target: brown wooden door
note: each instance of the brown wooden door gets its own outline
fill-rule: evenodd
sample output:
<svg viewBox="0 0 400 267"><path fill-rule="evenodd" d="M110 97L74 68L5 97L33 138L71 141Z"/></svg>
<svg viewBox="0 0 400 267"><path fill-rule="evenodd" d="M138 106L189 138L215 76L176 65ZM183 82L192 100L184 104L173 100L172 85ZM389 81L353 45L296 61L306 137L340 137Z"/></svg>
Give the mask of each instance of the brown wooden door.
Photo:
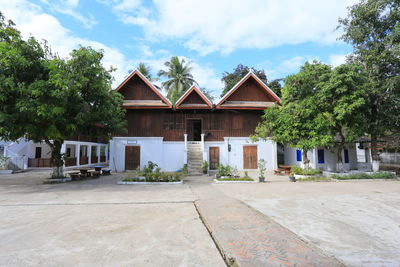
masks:
<svg viewBox="0 0 400 267"><path fill-rule="evenodd" d="M209 150L209 154L210 162L209 166L210 170L214 170L217 169L219 162L219 147L210 147Z"/></svg>
<svg viewBox="0 0 400 267"><path fill-rule="evenodd" d="M243 146L243 168L246 169L257 169L257 146Z"/></svg>
<svg viewBox="0 0 400 267"><path fill-rule="evenodd" d="M140 167L140 146L126 146L125 149L125 170L135 170L139 165Z"/></svg>

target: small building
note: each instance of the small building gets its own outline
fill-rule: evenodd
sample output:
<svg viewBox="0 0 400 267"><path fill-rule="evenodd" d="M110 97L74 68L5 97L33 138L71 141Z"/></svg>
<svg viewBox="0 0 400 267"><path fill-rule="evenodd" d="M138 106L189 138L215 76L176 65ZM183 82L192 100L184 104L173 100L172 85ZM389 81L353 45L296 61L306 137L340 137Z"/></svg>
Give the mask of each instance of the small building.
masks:
<svg viewBox="0 0 400 267"><path fill-rule="evenodd" d="M48 168L52 167L51 152L50 147L44 142L36 143L21 137L17 142L0 142L1 155L9 159L8 168L15 170L20 170L34 168ZM62 144L61 153L65 155L65 167L70 167L89 166L93 164L108 163L108 144L87 138L78 136L75 140L67 140Z"/></svg>
<svg viewBox="0 0 400 267"><path fill-rule="evenodd" d="M146 77L136 70L125 79L116 89L124 98L123 106L126 110L127 134L114 136L110 143L110 166L113 171L119 172L136 169L138 166L142 167L150 161L154 162L165 171L177 171L187 164L190 173L201 173L203 161L208 161L210 170L216 169L219 164L228 165L240 171L257 171L259 159L265 159L267 170L272 171L277 168L277 144L270 140L262 141L253 143L249 137L254 131L265 109L280 101L279 97L251 71L242 79L215 105L195 86L186 91L174 107Z"/></svg>
<svg viewBox="0 0 400 267"><path fill-rule="evenodd" d="M343 170L347 171L354 170L371 171L372 167L370 158L369 151L362 148L356 143L347 143L344 148L342 152ZM309 166L312 168L333 172L337 170L337 156L336 149L329 149L320 147L311 150L307 152L307 156L309 160ZM303 160L302 150L292 147L286 146L283 148L284 160L285 165L295 166L295 165L304 167ZM362 154L364 157L360 158Z"/></svg>

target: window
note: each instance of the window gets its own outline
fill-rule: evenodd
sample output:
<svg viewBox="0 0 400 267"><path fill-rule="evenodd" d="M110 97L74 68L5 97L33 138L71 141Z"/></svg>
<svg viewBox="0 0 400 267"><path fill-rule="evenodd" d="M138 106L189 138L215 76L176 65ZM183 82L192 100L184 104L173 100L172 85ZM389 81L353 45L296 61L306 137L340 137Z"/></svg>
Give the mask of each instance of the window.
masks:
<svg viewBox="0 0 400 267"><path fill-rule="evenodd" d="M323 164L325 163L324 158L324 150L322 149L318 149L317 153L318 155L318 162L319 164Z"/></svg>
<svg viewBox="0 0 400 267"><path fill-rule="evenodd" d="M349 163L349 156L348 149L344 149L344 161L345 163Z"/></svg>
<svg viewBox="0 0 400 267"><path fill-rule="evenodd" d="M297 162L301 162L302 160L302 151L297 149L296 152Z"/></svg>
<svg viewBox="0 0 400 267"><path fill-rule="evenodd" d="M214 116L211 116L211 121L210 130L222 130L222 123L220 114L214 114Z"/></svg>
<svg viewBox="0 0 400 267"><path fill-rule="evenodd" d="M184 129L184 123L183 116L181 115L175 114L177 115L171 114L165 114L164 116L163 129L166 130L175 130Z"/></svg>

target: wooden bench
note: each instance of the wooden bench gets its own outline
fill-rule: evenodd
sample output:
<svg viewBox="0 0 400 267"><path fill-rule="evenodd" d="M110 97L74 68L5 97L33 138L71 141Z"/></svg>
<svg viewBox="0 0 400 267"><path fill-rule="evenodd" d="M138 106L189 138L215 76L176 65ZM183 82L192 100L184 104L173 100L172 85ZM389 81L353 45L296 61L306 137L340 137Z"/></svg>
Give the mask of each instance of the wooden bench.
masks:
<svg viewBox="0 0 400 267"><path fill-rule="evenodd" d="M285 168L277 168L279 169L275 169L274 172L275 175L290 175L290 171L292 170Z"/></svg>

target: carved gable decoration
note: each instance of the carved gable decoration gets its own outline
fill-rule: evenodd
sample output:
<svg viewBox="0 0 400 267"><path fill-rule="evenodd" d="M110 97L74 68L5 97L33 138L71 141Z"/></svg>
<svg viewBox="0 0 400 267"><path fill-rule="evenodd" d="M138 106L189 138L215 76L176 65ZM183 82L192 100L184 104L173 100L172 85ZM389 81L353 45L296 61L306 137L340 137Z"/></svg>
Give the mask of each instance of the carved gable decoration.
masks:
<svg viewBox="0 0 400 267"><path fill-rule="evenodd" d="M146 77L136 70L125 79L115 90L122 94L124 98L123 107L128 109L137 108L172 108L171 104L152 83L150 83Z"/></svg>
<svg viewBox="0 0 400 267"><path fill-rule="evenodd" d="M177 102L175 107L177 108L175 109L210 109L212 108L212 104L208 99L197 87L193 86L185 92Z"/></svg>
<svg viewBox="0 0 400 267"><path fill-rule="evenodd" d="M280 103L280 98L252 72L249 72L245 77L234 86L231 90L227 92L217 105L217 108L222 109L264 109L271 106L275 103Z"/></svg>

